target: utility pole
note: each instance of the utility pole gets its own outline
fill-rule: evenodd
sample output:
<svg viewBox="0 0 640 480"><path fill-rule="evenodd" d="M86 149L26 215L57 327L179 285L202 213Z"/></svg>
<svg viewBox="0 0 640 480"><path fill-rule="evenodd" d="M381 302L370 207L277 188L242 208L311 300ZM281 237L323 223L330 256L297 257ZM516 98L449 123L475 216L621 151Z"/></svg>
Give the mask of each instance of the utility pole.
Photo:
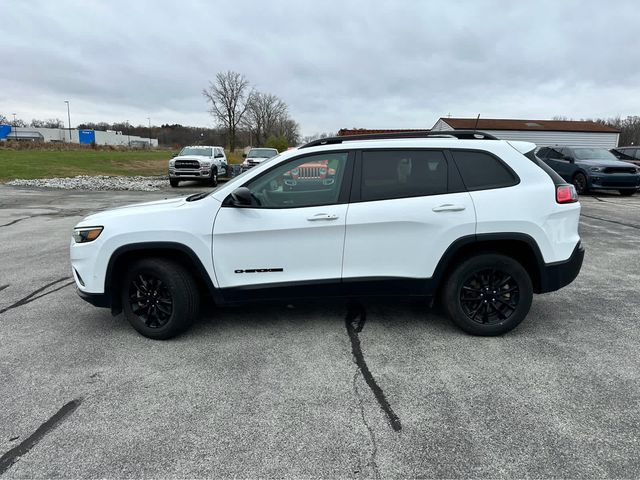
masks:
<svg viewBox="0 0 640 480"><path fill-rule="evenodd" d="M16 118L16 113L13 113L14 120L13 124L14 134L15 139L17 142L17 135Z"/></svg>
<svg viewBox="0 0 640 480"><path fill-rule="evenodd" d="M70 104L68 100L64 100L67 105L68 112L69 138L69 142L70 144L72 140L71 137L71 130L70 111Z"/></svg>
<svg viewBox="0 0 640 480"><path fill-rule="evenodd" d="M151 143L151 124L150 117L147 117L149 124L149 148L150 150L152 146Z"/></svg>
<svg viewBox="0 0 640 480"><path fill-rule="evenodd" d="M126 120L127 128L128 141L128 145L129 147L131 146L130 139L130 129L129 120Z"/></svg>

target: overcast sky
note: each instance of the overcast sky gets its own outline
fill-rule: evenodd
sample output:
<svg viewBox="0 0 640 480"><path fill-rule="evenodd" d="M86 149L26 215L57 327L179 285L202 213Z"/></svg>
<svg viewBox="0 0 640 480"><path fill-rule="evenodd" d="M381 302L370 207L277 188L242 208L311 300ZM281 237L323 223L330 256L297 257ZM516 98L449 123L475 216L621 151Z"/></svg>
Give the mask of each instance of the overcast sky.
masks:
<svg viewBox="0 0 640 480"><path fill-rule="evenodd" d="M132 124L165 123L206 126L213 124L201 91L220 71L233 70L244 74L256 89L278 95L289 105L291 116L300 123L303 134L334 132L343 127L388 128L430 128L440 116L453 116L546 119L558 114L576 118L640 114L640 7L637 1L372 1L200 1L174 1L2 0L0 28L0 113L9 117L14 112L23 119L59 117L67 121L64 100L71 100L71 123L130 120Z"/></svg>

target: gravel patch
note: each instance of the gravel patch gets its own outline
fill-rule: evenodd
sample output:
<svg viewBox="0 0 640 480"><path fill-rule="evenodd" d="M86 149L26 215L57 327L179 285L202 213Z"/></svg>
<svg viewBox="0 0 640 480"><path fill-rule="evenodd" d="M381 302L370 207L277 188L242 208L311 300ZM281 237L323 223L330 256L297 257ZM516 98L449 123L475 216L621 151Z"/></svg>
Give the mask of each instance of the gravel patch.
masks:
<svg viewBox="0 0 640 480"><path fill-rule="evenodd" d="M80 175L73 177L34 179L18 179L8 182L7 185L27 187L52 188L70 190L107 190L130 191L156 191L168 185L168 176L134 176L130 177L118 176L108 176L100 175L96 176Z"/></svg>

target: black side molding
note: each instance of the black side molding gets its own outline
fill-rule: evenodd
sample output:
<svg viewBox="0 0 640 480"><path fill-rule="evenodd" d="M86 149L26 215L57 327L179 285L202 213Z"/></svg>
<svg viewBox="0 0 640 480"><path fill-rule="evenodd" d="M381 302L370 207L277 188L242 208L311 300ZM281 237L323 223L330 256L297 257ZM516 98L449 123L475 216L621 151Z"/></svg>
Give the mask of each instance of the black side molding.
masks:
<svg viewBox="0 0 640 480"><path fill-rule="evenodd" d="M79 296L84 300L92 305L96 307L105 308L111 308L111 295L104 293L89 293L76 289Z"/></svg>

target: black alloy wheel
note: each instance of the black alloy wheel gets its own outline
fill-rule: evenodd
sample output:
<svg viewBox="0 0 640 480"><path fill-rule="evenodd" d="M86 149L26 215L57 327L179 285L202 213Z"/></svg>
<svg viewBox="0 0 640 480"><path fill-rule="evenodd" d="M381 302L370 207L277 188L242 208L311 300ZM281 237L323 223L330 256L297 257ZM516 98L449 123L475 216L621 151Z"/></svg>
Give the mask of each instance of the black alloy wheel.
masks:
<svg viewBox="0 0 640 480"><path fill-rule="evenodd" d="M466 280L461 288L459 301L463 312L471 321L483 324L494 325L505 321L517 310L520 294L520 288L512 276L508 273L495 269L485 269L471 274Z"/></svg>
<svg viewBox="0 0 640 480"><path fill-rule="evenodd" d="M124 315L131 325L141 334L149 338L162 340L171 338L186 330L197 317L199 304L199 289L194 278L184 265L174 260L163 258L143 258L128 266L121 284L121 298Z"/></svg>
<svg viewBox="0 0 640 480"><path fill-rule="evenodd" d="M450 319L459 327L468 333L475 335L490 336L501 335L508 332L520 324L528 314L533 299L533 285L529 274L522 264L514 258L498 253L486 252L473 255L457 263L447 277L442 289L442 304Z"/></svg>
<svg viewBox="0 0 640 480"><path fill-rule="evenodd" d="M575 188L577 193L580 194L586 193L587 189L587 180L584 174L579 172L574 175L573 180L572 182Z"/></svg>
<svg viewBox="0 0 640 480"><path fill-rule="evenodd" d="M141 273L136 278L131 281L129 288L129 300L132 313L140 318L148 328L160 328L167 324L173 311L173 299L170 291L166 284L160 279L149 273Z"/></svg>

